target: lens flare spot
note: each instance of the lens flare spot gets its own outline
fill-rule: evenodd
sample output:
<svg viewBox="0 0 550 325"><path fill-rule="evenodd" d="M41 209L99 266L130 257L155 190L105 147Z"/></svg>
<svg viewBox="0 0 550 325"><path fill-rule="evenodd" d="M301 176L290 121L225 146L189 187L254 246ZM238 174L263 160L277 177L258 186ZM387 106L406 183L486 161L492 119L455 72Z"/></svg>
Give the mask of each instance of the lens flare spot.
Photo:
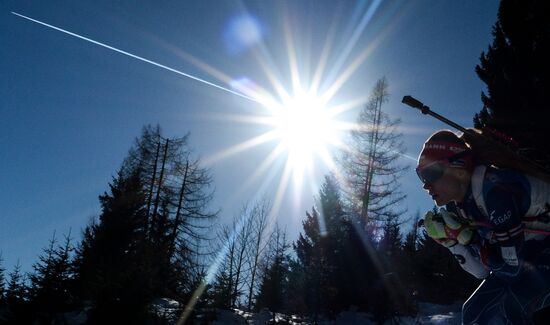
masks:
<svg viewBox="0 0 550 325"><path fill-rule="evenodd" d="M230 85L233 90L241 92L248 95L249 96L254 93L257 92L259 88L255 82L246 77L240 77L235 79L230 82Z"/></svg>
<svg viewBox="0 0 550 325"><path fill-rule="evenodd" d="M237 55L240 54L249 48L255 45L261 41L263 34L263 30L260 24L256 18L250 15L241 15L230 20L224 30L224 44L229 54Z"/></svg>

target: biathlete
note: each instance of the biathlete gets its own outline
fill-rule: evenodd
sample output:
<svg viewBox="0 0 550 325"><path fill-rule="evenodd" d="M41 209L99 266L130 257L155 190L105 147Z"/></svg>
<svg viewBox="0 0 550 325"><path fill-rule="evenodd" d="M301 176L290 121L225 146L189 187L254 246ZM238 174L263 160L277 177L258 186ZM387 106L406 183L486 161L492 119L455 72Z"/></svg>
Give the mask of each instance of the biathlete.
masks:
<svg viewBox="0 0 550 325"><path fill-rule="evenodd" d="M474 152L463 139L447 129L435 133L426 141L418 159L416 170L424 188L441 209L438 213L428 212L423 220L428 235L451 251L465 270L484 281L463 305L463 324L528 324L550 322L545 307L550 306L550 238L549 234L550 184L519 171L487 165L476 164Z"/></svg>

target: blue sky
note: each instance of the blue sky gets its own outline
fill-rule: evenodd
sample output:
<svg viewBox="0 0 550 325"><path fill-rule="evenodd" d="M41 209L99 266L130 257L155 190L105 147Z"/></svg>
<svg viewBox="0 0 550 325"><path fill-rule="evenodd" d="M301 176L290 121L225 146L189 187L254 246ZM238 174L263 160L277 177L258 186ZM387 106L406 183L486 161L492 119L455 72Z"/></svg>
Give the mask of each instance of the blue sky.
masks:
<svg viewBox="0 0 550 325"><path fill-rule="evenodd" d="M232 81L246 78L271 93L276 92L256 58L261 53L268 68L288 91L292 86L285 26L292 36L298 70L303 80L310 80L332 25L335 30L320 88L325 90L368 48L368 53L330 101L335 105L345 103L369 93L378 78L387 76L391 97L384 109L392 116L402 118L408 155L416 157L425 138L444 125L400 104L403 95L414 95L440 113L465 126L472 126L472 116L481 108L480 94L484 87L473 71L480 54L491 42L491 28L496 19L498 1L243 1L6 1L0 5L0 162L0 247L6 268L10 270L17 260L28 270L55 230L58 236L70 230L78 238L82 227L100 212L97 196L104 191L143 125L159 123L167 136L181 136L191 132L190 142L197 155L208 161L215 180L216 193L213 208L221 207L220 222L228 222L245 201L261 195L273 198L282 176L284 154L265 174L245 189L242 185L277 145L277 141L268 142L219 160L211 160L212 155L266 132L266 126L227 120L226 115L265 115L265 108L258 103L16 16L15 12L123 50L229 89ZM299 193L290 184L282 200L278 218L294 239L301 227L301 220L314 203L313 198L327 168L318 162ZM404 204L411 214L431 208L432 203L411 169L402 180L402 189L409 196ZM341 120L353 122L361 107L357 105L340 116ZM229 79L217 78L205 65L223 73ZM403 163L414 164L404 157Z"/></svg>

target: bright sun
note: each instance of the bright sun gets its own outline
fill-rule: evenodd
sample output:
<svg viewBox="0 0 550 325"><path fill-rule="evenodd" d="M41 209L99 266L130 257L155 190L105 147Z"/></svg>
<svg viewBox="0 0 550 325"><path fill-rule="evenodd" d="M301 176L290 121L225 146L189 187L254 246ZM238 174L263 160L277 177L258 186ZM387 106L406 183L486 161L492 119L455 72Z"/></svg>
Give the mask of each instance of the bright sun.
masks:
<svg viewBox="0 0 550 325"><path fill-rule="evenodd" d="M312 167L314 158L318 155L323 156L328 149L329 143L334 142L335 130L334 123L324 104L317 96L311 94L303 93L294 96L273 110L273 124L276 137L280 139L282 145L286 150L288 154L288 162L295 176L301 176L304 170Z"/></svg>

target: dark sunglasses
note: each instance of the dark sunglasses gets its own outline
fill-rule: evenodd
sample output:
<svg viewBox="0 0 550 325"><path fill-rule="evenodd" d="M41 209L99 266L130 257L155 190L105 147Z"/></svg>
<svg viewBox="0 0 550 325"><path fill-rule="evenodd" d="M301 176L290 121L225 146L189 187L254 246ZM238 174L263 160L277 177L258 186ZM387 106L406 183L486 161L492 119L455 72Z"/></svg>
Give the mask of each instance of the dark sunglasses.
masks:
<svg viewBox="0 0 550 325"><path fill-rule="evenodd" d="M416 169L417 174L421 181L425 184L433 183L443 176L444 172L447 167L447 164L441 161L436 161L421 169Z"/></svg>
<svg viewBox="0 0 550 325"><path fill-rule="evenodd" d="M451 165L463 166L465 162L459 162L459 160L470 153L470 150L466 150L447 158L443 160L436 161L420 169L418 167L416 170L417 174L421 181L425 184L433 183L443 176L446 169Z"/></svg>

